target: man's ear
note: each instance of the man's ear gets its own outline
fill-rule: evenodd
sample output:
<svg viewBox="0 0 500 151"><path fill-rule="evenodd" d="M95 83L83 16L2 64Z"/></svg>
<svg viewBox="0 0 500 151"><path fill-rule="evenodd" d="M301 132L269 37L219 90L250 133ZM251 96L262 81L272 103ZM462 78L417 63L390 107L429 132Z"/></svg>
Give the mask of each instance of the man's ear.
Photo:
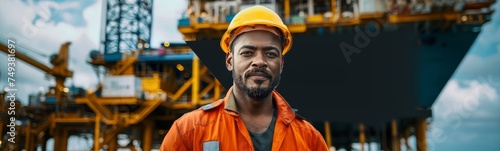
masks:
<svg viewBox="0 0 500 151"><path fill-rule="evenodd" d="M228 70L228 71L232 71L233 69L233 57L232 52L230 52L226 54L226 66Z"/></svg>
<svg viewBox="0 0 500 151"><path fill-rule="evenodd" d="M281 74L283 70L285 57L283 56L280 58L282 59L281 62L280 74Z"/></svg>

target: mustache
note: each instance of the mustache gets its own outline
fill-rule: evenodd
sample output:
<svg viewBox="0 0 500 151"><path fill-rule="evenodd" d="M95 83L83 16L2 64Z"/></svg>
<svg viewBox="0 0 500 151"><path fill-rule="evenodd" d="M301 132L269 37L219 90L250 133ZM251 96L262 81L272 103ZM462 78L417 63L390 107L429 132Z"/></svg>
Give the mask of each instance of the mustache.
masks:
<svg viewBox="0 0 500 151"><path fill-rule="evenodd" d="M247 78L254 75L258 75L263 76L269 79L273 78L272 77L271 73L270 73L266 70L263 68L252 68L252 69L248 71L245 75L245 78Z"/></svg>

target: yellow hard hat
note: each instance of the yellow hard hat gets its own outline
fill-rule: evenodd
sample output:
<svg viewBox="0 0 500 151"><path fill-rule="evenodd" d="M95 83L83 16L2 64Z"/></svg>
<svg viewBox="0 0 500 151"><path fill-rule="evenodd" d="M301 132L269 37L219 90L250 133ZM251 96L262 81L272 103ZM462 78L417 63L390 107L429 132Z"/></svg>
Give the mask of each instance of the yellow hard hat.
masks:
<svg viewBox="0 0 500 151"><path fill-rule="evenodd" d="M265 30L284 37L280 37L284 40L283 46L282 55L285 55L290 49L292 45L292 37L290 32L287 27L283 22L278 14L277 14L272 10L266 7L260 5L256 5L242 10L235 15L228 27L221 40L220 45L222 49L225 53L229 53L229 47L233 39L238 35L245 32L256 30ZM239 27L253 27L243 29ZM268 26L267 28L260 26L262 25ZM281 31L279 32L273 29L278 29Z"/></svg>

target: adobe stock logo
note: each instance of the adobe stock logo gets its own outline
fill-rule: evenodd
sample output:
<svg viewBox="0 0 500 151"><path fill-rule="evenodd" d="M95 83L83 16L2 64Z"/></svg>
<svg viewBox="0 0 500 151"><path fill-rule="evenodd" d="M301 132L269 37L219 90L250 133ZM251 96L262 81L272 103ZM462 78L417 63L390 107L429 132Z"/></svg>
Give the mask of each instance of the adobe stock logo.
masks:
<svg viewBox="0 0 500 151"><path fill-rule="evenodd" d="M344 41L339 44L340 49L342 52L348 64L349 63L350 64L352 60L351 59L351 55L354 53L358 54L362 52L361 48L362 49L365 48L370 44L371 40L371 38L373 38L379 35L380 33L380 29L377 22L372 21L366 25L364 31L358 26L355 27L354 30L356 33L353 40L354 42L354 46L348 43L344 42Z"/></svg>
<svg viewBox="0 0 500 151"><path fill-rule="evenodd" d="M45 22L49 21L51 17L51 9L56 9L56 10L60 7L56 2L48 1L41 2L37 7L30 7L34 5L30 0L26 9L35 9L34 14L27 10L24 15L19 17L19 19L22 24L20 27L22 31L10 31L6 35L7 37L5 41L8 49L7 58L5 65L7 66L7 80L8 86L3 90L9 93L6 98L9 102L9 107L7 113L9 115L8 119L8 125L0 125L8 127L7 136L7 141L11 143L10 145L15 144L17 140L19 140L22 138L16 137L19 133L15 126L17 126L16 122L19 122L19 119L16 119L16 111L19 109L16 109L17 95L18 97L17 90L21 91L22 88L18 88L16 82L21 82L15 77L19 75L16 71L20 71L16 69L17 64L16 63L18 59L16 53L20 51L18 51L19 46L23 43L29 44L32 39L37 35L42 25L42 28L44 24L36 24L37 20ZM17 13L12 15L18 15ZM34 15L35 17L31 16Z"/></svg>

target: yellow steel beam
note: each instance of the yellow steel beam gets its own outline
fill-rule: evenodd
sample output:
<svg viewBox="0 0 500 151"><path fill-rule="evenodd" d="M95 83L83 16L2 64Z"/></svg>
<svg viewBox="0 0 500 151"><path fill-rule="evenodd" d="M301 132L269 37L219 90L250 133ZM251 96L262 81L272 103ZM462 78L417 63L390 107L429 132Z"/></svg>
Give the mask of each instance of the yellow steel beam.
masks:
<svg viewBox="0 0 500 151"><path fill-rule="evenodd" d="M137 111L133 113L123 113L119 115L118 115L119 113L113 114L116 116L119 116L122 122L118 124L115 125L112 130L104 135L103 140L100 144L96 144L93 148L100 148L104 145L111 143L115 143L114 140L116 140L116 136L130 125L136 124L140 122L152 112L162 101L157 98L156 99L147 101L142 104L140 109ZM96 118L96 122L99 121L97 117ZM99 118L101 118L100 115Z"/></svg>
<svg viewBox="0 0 500 151"><path fill-rule="evenodd" d="M4 124L2 120L0 120L0 135L2 138L4 134L3 131ZM1 144L0 143L0 145L1 145Z"/></svg>
<svg viewBox="0 0 500 151"><path fill-rule="evenodd" d="M54 132L54 150L57 151L61 151L62 142L63 136L63 132L60 130L58 130Z"/></svg>
<svg viewBox="0 0 500 151"><path fill-rule="evenodd" d="M284 2L284 6L285 20L289 20L290 18L290 0L285 0Z"/></svg>
<svg viewBox="0 0 500 151"><path fill-rule="evenodd" d="M100 149L100 120L101 116L100 114L96 114L95 122L94 133L94 151L99 151Z"/></svg>
<svg viewBox="0 0 500 151"><path fill-rule="evenodd" d="M172 121L178 118L174 115L170 114L165 114L167 115L158 115L147 118L150 119L158 121Z"/></svg>
<svg viewBox="0 0 500 151"><path fill-rule="evenodd" d="M31 122L29 121L27 121L27 126L25 127L26 131L25 136L25 149L28 150L30 149L28 148L31 148ZM3 136L3 133L0 133L0 136ZM3 127L3 123L2 125L0 127Z"/></svg>
<svg viewBox="0 0 500 151"><path fill-rule="evenodd" d="M309 23L320 23L324 22L324 18L322 14L316 14L314 15L310 15L306 17L306 22Z"/></svg>
<svg viewBox="0 0 500 151"><path fill-rule="evenodd" d="M54 66L53 68L54 72L58 73L62 73L66 75L72 75L72 72L68 71L68 63L69 53L68 53L71 42L67 42L62 45L61 46L56 58L52 62L52 63ZM71 76L66 76L69 77ZM65 75L64 77L66 77Z"/></svg>
<svg viewBox="0 0 500 151"><path fill-rule="evenodd" d="M198 102L198 105L205 105L210 103L214 103L212 102L217 101L211 98L209 99L203 99Z"/></svg>
<svg viewBox="0 0 500 151"><path fill-rule="evenodd" d="M48 118L46 119L33 130L34 133L37 134L48 129L52 122L52 120L51 120L52 118Z"/></svg>
<svg viewBox="0 0 500 151"><path fill-rule="evenodd" d="M423 118L417 118L416 127L416 135L417 151L427 151L427 144L426 137L427 123L425 119Z"/></svg>
<svg viewBox="0 0 500 151"><path fill-rule="evenodd" d="M117 135L115 135L110 138L111 139L109 143L108 144L108 150L111 151L116 151L118 147L117 140Z"/></svg>
<svg viewBox="0 0 500 151"><path fill-rule="evenodd" d="M15 146L15 150L20 150L22 146L21 147L21 143L16 143L14 144ZM15 128L17 130L22 130L23 127L19 125L16 125ZM22 139L19 137L17 138L15 138L15 142L18 142Z"/></svg>
<svg viewBox="0 0 500 151"><path fill-rule="evenodd" d="M55 119L55 115L56 117L55 113L52 113L50 116L50 132L51 134L55 134L56 132L55 133L56 125L56 124L53 119Z"/></svg>
<svg viewBox="0 0 500 151"><path fill-rule="evenodd" d="M167 95L167 98L168 96L171 100L176 101L180 98L182 94L184 94L185 91L190 87L193 82L193 81L194 80L190 79L184 83L171 97L171 95Z"/></svg>
<svg viewBox="0 0 500 151"><path fill-rule="evenodd" d="M307 28L311 28L326 27L331 27L335 25L339 25L337 24L336 24L329 22L310 22L306 24Z"/></svg>
<svg viewBox="0 0 500 151"><path fill-rule="evenodd" d="M134 55L133 57L129 57L124 60L119 61L113 68L111 74L114 75L130 75L130 69L133 73L133 66L132 66L137 60L137 59Z"/></svg>
<svg viewBox="0 0 500 151"><path fill-rule="evenodd" d="M27 56L22 53L22 49L14 47L15 51L12 51L16 53L15 54L16 59L19 59L41 70L47 73L51 74L55 73L54 72L51 67L49 67L37 61L32 58ZM1 43L0 44L0 50L1 50L7 54L13 54L9 52L9 47Z"/></svg>
<svg viewBox="0 0 500 151"><path fill-rule="evenodd" d="M230 23L214 23L216 24L211 24L211 26L209 26L213 29L218 30L220 31L225 30L228 28L229 24Z"/></svg>
<svg viewBox="0 0 500 151"><path fill-rule="evenodd" d="M99 119L101 120L107 124L115 124L117 123L116 119L113 118L113 113L104 105L100 103L102 102L98 102L97 98L94 93L92 93L88 95L88 99L85 100L87 105L93 110L96 115L98 114L103 116Z"/></svg>
<svg viewBox="0 0 500 151"><path fill-rule="evenodd" d="M206 94L212 89L215 87L215 82L213 82L211 83L204 88L199 94L200 96L204 96Z"/></svg>
<svg viewBox="0 0 500 151"><path fill-rule="evenodd" d="M216 100L220 99L221 90L219 89L221 89L221 85L219 81L216 79L215 80L214 84L215 82L214 93L213 99Z"/></svg>
<svg viewBox="0 0 500 151"><path fill-rule="evenodd" d="M129 122L126 124L136 124L143 120L145 118L163 102L164 101L159 100L159 98L155 98L154 100L150 100L145 102L137 112L132 113L132 118L129 118L127 122Z"/></svg>
<svg viewBox="0 0 500 151"><path fill-rule="evenodd" d="M63 128L62 133L62 137L60 149L62 151L66 151L67 149L68 144L69 134L68 130L65 128Z"/></svg>
<svg viewBox="0 0 500 151"><path fill-rule="evenodd" d="M192 76L191 78L193 82L191 88L191 103L196 104L198 103L196 102L200 99L199 95L200 83L200 76L199 72L200 68L199 58L196 56L194 56L192 62Z"/></svg>
<svg viewBox="0 0 500 151"><path fill-rule="evenodd" d="M297 25L293 24L292 26L292 24L288 24L287 26L290 32L293 33L302 33L306 31L307 30L307 26L304 24Z"/></svg>
<svg viewBox="0 0 500 151"><path fill-rule="evenodd" d="M175 94L172 95L174 96L169 97L170 99L175 101L180 98L183 93L192 85L193 81L193 77L192 77L182 85L181 88L178 89ZM200 75L205 74L207 71L208 70L206 66L204 66L199 72Z"/></svg>
<svg viewBox="0 0 500 151"><path fill-rule="evenodd" d="M88 123L95 122L95 118L93 117L56 117L54 120L54 122L59 123Z"/></svg>
<svg viewBox="0 0 500 151"><path fill-rule="evenodd" d="M357 25L361 23L361 20L359 19L339 19L336 24L336 25L341 26L348 26Z"/></svg>
<svg viewBox="0 0 500 151"><path fill-rule="evenodd" d="M439 20L448 20L455 21L460 18L460 13L458 12L454 12L450 13L436 13L428 14L408 15L389 15L389 20L391 23L395 23L414 22L420 21Z"/></svg>
<svg viewBox="0 0 500 151"><path fill-rule="evenodd" d="M143 102L143 101L134 97L127 97L123 98L96 98L95 97L96 101L100 102L100 104L105 105L135 105L142 104ZM76 104L85 104L90 99L87 97L79 97L81 98L76 98L75 101Z"/></svg>
<svg viewBox="0 0 500 151"><path fill-rule="evenodd" d="M96 146L99 150L102 146L109 144L112 140L116 140L116 136L121 132L127 128L127 126L121 125L120 124L113 127L112 130L105 134L104 135L102 138L102 143L101 141L99 145L95 145L94 148L95 150Z"/></svg>
<svg viewBox="0 0 500 151"><path fill-rule="evenodd" d="M206 76L201 76L200 74L201 81L205 82L210 83L214 82L214 80Z"/></svg>
<svg viewBox="0 0 500 151"><path fill-rule="evenodd" d="M361 19L372 19L383 18L385 16L384 13L362 13L364 14L360 14L359 17Z"/></svg>
<svg viewBox="0 0 500 151"><path fill-rule="evenodd" d="M331 23L330 25L329 23L329 30L332 31L335 29L335 24L333 24L335 19L337 15L335 14L337 14L336 9L336 0L330 0L330 9L332 16L328 18L329 19L324 22Z"/></svg>
<svg viewBox="0 0 500 151"><path fill-rule="evenodd" d="M184 33L182 34L187 34L196 33L199 31L195 28L193 27L195 26L185 26L183 27L178 27L179 32Z"/></svg>
<svg viewBox="0 0 500 151"><path fill-rule="evenodd" d="M3 106L5 99L5 95L7 92L6 93L3 89L1 90L0 91L0 112L1 110L3 114L4 113L3 110L4 112L4 107Z"/></svg>
<svg viewBox="0 0 500 151"><path fill-rule="evenodd" d="M392 138L392 151L400 151L400 141L398 135L398 127L397 122L394 118L391 122L391 128L392 132L391 130Z"/></svg>
<svg viewBox="0 0 500 151"><path fill-rule="evenodd" d="M174 109L192 109L196 108L196 104L186 103L170 103L165 101L161 103L161 105L167 108Z"/></svg>
<svg viewBox="0 0 500 151"><path fill-rule="evenodd" d="M192 25L195 29L207 29L211 27L212 23L199 23Z"/></svg>
<svg viewBox="0 0 500 151"><path fill-rule="evenodd" d="M364 124L360 123L362 124L359 124L359 139L361 146L361 151L364 151L365 149L365 140L366 142L365 133L365 128Z"/></svg>
<svg viewBox="0 0 500 151"><path fill-rule="evenodd" d="M461 20L461 13L459 12L452 12L448 13L444 13L443 15L445 20L456 21Z"/></svg>
<svg viewBox="0 0 500 151"><path fill-rule="evenodd" d="M152 140L153 138L154 122L149 120L145 120L147 121L144 121L144 131L142 141L143 147L142 145L142 150L147 151L151 150L152 148L153 141Z"/></svg>
<svg viewBox="0 0 500 151"><path fill-rule="evenodd" d="M30 142L31 142L29 146L30 147L25 149L29 151L35 150L35 146L37 146L37 138L33 136L35 135L31 134L32 135L34 135L30 137Z"/></svg>
<svg viewBox="0 0 500 151"><path fill-rule="evenodd" d="M329 121L325 121L324 123L325 131L325 137L326 137L325 139L328 146L329 147L333 146L332 145L331 136L330 125Z"/></svg>

